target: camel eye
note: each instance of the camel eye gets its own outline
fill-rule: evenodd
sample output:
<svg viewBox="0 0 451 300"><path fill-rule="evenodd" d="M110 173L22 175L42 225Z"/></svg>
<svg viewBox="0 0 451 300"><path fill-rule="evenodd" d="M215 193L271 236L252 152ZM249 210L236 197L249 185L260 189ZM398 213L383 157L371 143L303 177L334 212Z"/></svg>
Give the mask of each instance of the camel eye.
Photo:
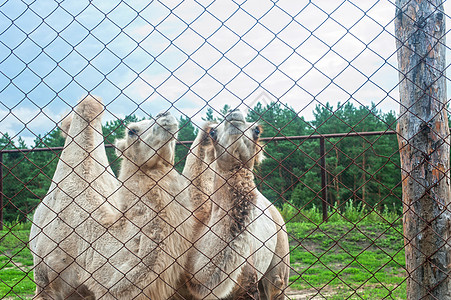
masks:
<svg viewBox="0 0 451 300"><path fill-rule="evenodd" d="M214 140L218 139L217 138L217 133L215 129L211 129L209 133L210 137Z"/></svg>
<svg viewBox="0 0 451 300"><path fill-rule="evenodd" d="M257 137L260 135L261 131L259 127L257 126L258 127L254 128L254 135Z"/></svg>
<svg viewBox="0 0 451 300"><path fill-rule="evenodd" d="M131 129L128 131L128 135L131 137L137 135L138 131L135 129Z"/></svg>

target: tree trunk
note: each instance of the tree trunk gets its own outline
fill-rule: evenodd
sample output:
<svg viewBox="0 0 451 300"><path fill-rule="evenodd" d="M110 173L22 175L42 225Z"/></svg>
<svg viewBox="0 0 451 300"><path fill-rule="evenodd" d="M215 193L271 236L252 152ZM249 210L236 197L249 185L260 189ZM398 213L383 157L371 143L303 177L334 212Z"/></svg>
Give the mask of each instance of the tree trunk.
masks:
<svg viewBox="0 0 451 300"><path fill-rule="evenodd" d="M406 267L408 272L407 287L407 299L437 299L444 300L451 299L450 260L450 248L449 241L450 217L449 152L449 131L446 107L445 56L445 17L441 0L397 0L395 27L397 41L401 108L398 123L398 139L400 150L402 174L403 206L404 239L405 243Z"/></svg>

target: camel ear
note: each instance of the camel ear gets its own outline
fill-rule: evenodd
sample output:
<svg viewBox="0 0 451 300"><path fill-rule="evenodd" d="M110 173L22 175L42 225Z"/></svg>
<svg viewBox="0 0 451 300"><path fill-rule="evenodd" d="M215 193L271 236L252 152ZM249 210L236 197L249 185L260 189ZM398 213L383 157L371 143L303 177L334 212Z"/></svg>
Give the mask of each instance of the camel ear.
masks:
<svg viewBox="0 0 451 300"><path fill-rule="evenodd" d="M59 127L61 130L61 136L65 138L67 137L70 127L72 120L72 114L67 114L63 119L59 125Z"/></svg>
<svg viewBox="0 0 451 300"><path fill-rule="evenodd" d="M266 158L264 154L263 147L260 143L257 143L256 148L257 146L257 152L255 156L255 165L257 165L259 164Z"/></svg>
<svg viewBox="0 0 451 300"><path fill-rule="evenodd" d="M115 145L115 153L117 157L119 157L123 155L123 151L126 149L127 143L126 139L119 139L121 140L116 140Z"/></svg>

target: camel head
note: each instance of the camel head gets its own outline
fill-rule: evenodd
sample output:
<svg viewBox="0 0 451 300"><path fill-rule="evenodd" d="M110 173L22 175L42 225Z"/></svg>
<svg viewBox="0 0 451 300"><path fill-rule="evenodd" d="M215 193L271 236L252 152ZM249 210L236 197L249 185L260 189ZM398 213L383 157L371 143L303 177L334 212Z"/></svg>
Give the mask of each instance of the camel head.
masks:
<svg viewBox="0 0 451 300"><path fill-rule="evenodd" d="M168 112L157 114L154 119L131 123L126 128L126 135L123 139L116 141L116 153L118 157L123 156L126 160L130 161L138 167L143 167L152 168L158 163L173 165L175 153L175 140L177 136L178 128L178 120Z"/></svg>
<svg viewBox="0 0 451 300"><path fill-rule="evenodd" d="M262 131L262 127L257 123L246 122L245 117L240 110L231 110L220 124L215 127L211 126L209 133L210 137L213 142L215 152L216 162L221 169L226 170L231 170L238 166L244 166L251 169L263 159L263 152L262 147L259 142Z"/></svg>

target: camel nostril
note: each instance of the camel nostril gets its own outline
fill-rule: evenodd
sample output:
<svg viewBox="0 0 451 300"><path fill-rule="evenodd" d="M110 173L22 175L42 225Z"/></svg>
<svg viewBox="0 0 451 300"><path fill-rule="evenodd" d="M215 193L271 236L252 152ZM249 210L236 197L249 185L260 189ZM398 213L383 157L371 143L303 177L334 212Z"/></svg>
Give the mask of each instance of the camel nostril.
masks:
<svg viewBox="0 0 451 300"><path fill-rule="evenodd" d="M228 122L234 121L245 122L245 119L243 114L239 109L235 109L231 111L230 111L228 115L226 117L226 121L230 121Z"/></svg>
<svg viewBox="0 0 451 300"><path fill-rule="evenodd" d="M162 118L160 117L165 117L171 114L170 113L169 111L165 111L167 112L163 112L156 115L155 119Z"/></svg>

